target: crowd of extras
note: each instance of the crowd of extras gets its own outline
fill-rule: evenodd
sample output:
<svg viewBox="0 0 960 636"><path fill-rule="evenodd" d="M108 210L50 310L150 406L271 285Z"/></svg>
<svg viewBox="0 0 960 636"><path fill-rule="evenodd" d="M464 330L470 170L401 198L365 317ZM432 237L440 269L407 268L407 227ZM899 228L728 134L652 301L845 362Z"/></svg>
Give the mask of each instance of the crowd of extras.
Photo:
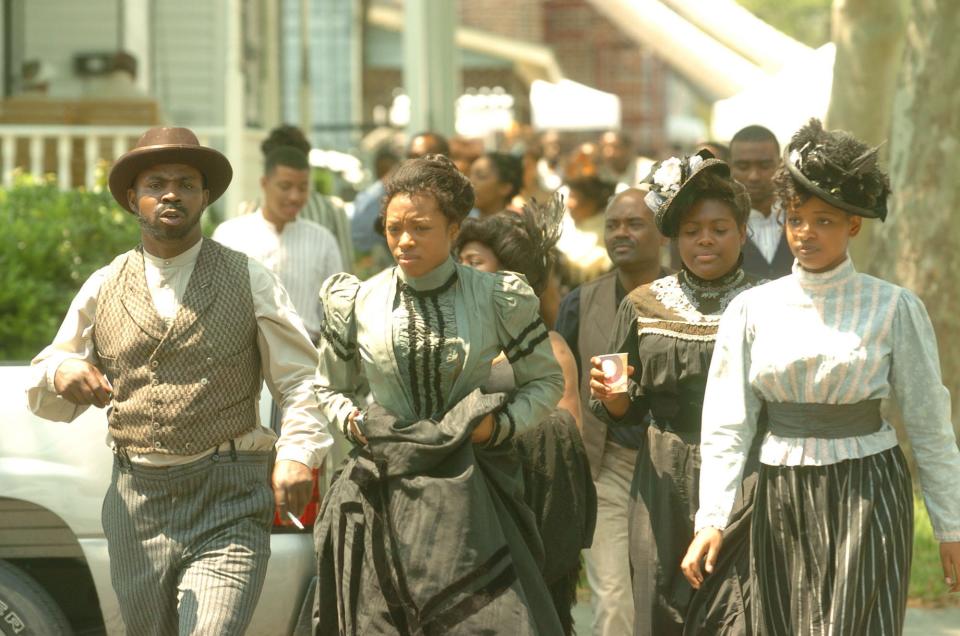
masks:
<svg viewBox="0 0 960 636"><path fill-rule="evenodd" d="M623 132L609 131L592 140L549 133L507 137L499 149L426 131L374 154L374 180L347 204L318 186L305 136L292 125L275 128L263 143L261 193L203 239L197 220L231 182L230 161L183 129L153 129L110 170L113 198L140 221L142 244L91 277L74 302L55 342L33 362L40 375L29 393L35 413L69 422L84 405L113 406L108 415L116 468L103 510L115 588L130 632L155 633L156 615L183 633L241 633L253 613L269 554L269 530L248 520L273 515L274 505L263 479L269 469L280 522L296 523L309 495L311 469L319 468L320 504L313 530L317 561L313 624L315 634L573 634L577 599L588 593L595 636L900 634L905 618L912 549L915 475L939 543L946 589L960 592L960 458L931 319L916 292L858 271L848 248L865 226L886 221L891 190L881 150L812 119L786 140L757 124L743 128L726 143L708 142L646 158ZM202 609L185 613L171 581L192 582ZM276 402L270 424L254 413L262 377ZM243 474L258 487L209 500L206 494L236 483ZM898 422L916 460L913 475L892 422ZM223 528L223 551L200 532L213 523ZM167 520L201 534L169 538ZM208 567L186 557L196 550L218 560ZM190 631L199 619L215 631Z"/></svg>

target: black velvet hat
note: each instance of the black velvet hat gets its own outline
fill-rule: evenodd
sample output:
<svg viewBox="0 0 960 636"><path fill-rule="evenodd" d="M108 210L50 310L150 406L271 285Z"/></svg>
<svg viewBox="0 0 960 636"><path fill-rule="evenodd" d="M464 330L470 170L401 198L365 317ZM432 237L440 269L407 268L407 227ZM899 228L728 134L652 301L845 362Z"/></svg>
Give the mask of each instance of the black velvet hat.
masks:
<svg viewBox="0 0 960 636"><path fill-rule="evenodd" d="M784 150L784 166L799 188L846 212L868 218L878 218L882 221L887 217L887 199L890 193L888 178L878 167L878 151L880 146L871 148L844 131L826 131L819 120L812 119L796 133Z"/></svg>
<svg viewBox="0 0 960 636"><path fill-rule="evenodd" d="M724 179L730 179L731 175L729 165L716 157L709 151L705 149L692 156L672 157L656 163L649 174L641 183L649 183L650 190L644 197L645 202L654 214L655 222L662 235L672 238L677 237L680 217L683 211L688 209L696 192L694 185L697 176L712 173Z"/></svg>

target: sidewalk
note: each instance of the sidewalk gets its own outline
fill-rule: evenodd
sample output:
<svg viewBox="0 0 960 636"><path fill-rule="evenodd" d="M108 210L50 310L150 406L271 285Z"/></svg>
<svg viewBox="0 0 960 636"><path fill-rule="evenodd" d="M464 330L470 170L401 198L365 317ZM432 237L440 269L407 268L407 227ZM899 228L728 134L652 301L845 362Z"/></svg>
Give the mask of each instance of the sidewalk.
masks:
<svg viewBox="0 0 960 636"><path fill-rule="evenodd" d="M928 609L908 608L905 623L904 636L960 636L960 608L942 609ZM593 613L589 603L579 603L573 611L577 636L591 636L591 626Z"/></svg>

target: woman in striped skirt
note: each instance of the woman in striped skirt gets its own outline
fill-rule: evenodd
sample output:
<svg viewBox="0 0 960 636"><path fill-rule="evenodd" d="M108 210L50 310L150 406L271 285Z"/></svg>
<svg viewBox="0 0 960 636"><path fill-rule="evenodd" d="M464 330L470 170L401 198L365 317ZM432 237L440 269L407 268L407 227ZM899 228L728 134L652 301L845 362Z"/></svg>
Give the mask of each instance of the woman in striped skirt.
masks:
<svg viewBox="0 0 960 636"><path fill-rule="evenodd" d="M876 152L844 132L826 131L813 119L789 143L775 184L786 207L785 231L796 260L792 275L738 295L722 317L704 402L702 437L701 505L696 518L697 533L681 566L694 587L703 584L723 546L720 530L727 523L746 456L755 435L758 415L765 410L768 427L760 451L761 468L751 536L751 580L754 590L753 631L758 634L898 634L902 632L912 547L912 491L909 473L894 430L881 416L881 400L899 410L916 455L921 483L941 551L946 584L956 592L960 554L960 454L950 420L950 397L941 380L935 335L922 302L908 290L855 271L847 252L848 241L860 231L862 217L885 219L888 179L876 166Z"/></svg>

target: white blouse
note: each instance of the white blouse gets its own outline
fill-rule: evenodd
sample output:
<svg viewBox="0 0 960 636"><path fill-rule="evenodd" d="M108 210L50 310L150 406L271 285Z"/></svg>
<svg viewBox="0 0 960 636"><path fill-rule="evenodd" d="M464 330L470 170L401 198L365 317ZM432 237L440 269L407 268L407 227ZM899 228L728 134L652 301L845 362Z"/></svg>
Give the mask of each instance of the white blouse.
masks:
<svg viewBox="0 0 960 636"><path fill-rule="evenodd" d="M721 320L704 400L701 449L700 508L696 517L696 530L709 526L725 528L742 475L745 459L757 429L757 418L763 402L850 404L870 399L882 399L882 412L898 408L916 455L920 479L934 531L939 541L960 541L960 454L950 418L950 395L942 382L935 335L923 303L910 291L856 271L849 258L830 272L810 273L795 264L791 275L746 291L732 301ZM867 435L834 439L780 437L767 432L760 448L760 462L777 466L820 466L873 455L898 445L895 430L885 421L880 431Z"/></svg>

